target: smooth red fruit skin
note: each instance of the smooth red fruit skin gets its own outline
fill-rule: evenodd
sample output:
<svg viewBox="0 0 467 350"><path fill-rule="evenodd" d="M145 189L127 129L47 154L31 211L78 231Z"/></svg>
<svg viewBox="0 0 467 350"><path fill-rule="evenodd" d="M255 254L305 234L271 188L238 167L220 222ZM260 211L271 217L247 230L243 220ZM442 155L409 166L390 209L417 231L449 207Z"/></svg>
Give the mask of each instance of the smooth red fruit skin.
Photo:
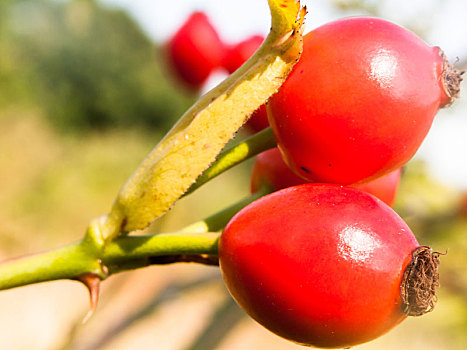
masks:
<svg viewBox="0 0 467 350"><path fill-rule="evenodd" d="M297 343L319 347L340 348L359 344L378 337L399 323L406 317L401 310L400 285L404 270L411 260L411 252L419 246L415 238L403 220L389 207L375 197L353 188L330 184L306 184L287 188L264 197L250 204L234 216L222 233L219 244L219 258L221 270L227 287L233 297L250 316L273 333Z"/></svg>
<svg viewBox="0 0 467 350"><path fill-rule="evenodd" d="M250 181L250 187L251 193L255 193L264 186L268 186L270 190L275 191L285 188L297 185L308 183L309 181L303 179L298 176L289 169L283 160L280 152L278 148L273 148L257 155L251 174Z"/></svg>
<svg viewBox="0 0 467 350"><path fill-rule="evenodd" d="M227 46L223 62L224 67L229 73L233 73L235 71L249 59L260 46L264 40L264 37L260 35L254 35L249 38L238 43L233 45Z"/></svg>
<svg viewBox="0 0 467 350"><path fill-rule="evenodd" d="M288 165L300 176L314 181L351 184L379 177L403 166L416 152L429 130L436 112L448 99L442 84L443 61L438 47L430 47L414 34L390 22L377 18L361 17L340 19L322 26L305 35L303 54L279 92L270 99L268 117L280 149Z"/></svg>
<svg viewBox="0 0 467 350"><path fill-rule="evenodd" d="M401 178L402 170L403 169L399 168L386 175L363 184L355 185L355 188L371 194L375 196L384 202L388 205L392 207L395 201L397 192Z"/></svg>
<svg viewBox="0 0 467 350"><path fill-rule="evenodd" d="M218 34L206 15L201 12L194 12L167 43L167 58L176 76L191 89L199 89L208 78L212 71L222 65L224 50L224 45L220 39Z"/></svg>
<svg viewBox="0 0 467 350"><path fill-rule="evenodd" d="M260 131L268 127L269 127L268 117L267 116L266 105L264 104L254 111L249 120L247 121L246 126L252 133L255 133Z"/></svg>
<svg viewBox="0 0 467 350"><path fill-rule="evenodd" d="M268 186L271 190L276 191L285 188L310 182L303 179L291 171L285 163L278 148L274 148L261 153L257 157L253 166L250 182L251 193L254 193L261 189L262 186ZM401 176L401 168L390 173L367 183L356 185L354 187L371 194L375 196L390 206L394 204Z"/></svg>

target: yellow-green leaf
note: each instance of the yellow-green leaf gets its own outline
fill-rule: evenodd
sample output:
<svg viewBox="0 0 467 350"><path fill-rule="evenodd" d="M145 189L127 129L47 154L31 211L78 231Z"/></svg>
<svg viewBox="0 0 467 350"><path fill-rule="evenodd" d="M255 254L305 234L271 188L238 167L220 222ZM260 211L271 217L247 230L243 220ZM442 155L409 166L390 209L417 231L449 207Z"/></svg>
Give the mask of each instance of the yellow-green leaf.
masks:
<svg viewBox="0 0 467 350"><path fill-rule="evenodd" d="M272 19L271 31L258 51L241 67L218 86L205 95L185 113L172 129L144 160L121 190L103 227L103 233L107 240L126 232L143 229L169 209L195 181L198 176L215 160L217 155L253 112L278 90L298 60L302 49L303 18L306 12L300 5L299 1L291 0L268 0Z"/></svg>

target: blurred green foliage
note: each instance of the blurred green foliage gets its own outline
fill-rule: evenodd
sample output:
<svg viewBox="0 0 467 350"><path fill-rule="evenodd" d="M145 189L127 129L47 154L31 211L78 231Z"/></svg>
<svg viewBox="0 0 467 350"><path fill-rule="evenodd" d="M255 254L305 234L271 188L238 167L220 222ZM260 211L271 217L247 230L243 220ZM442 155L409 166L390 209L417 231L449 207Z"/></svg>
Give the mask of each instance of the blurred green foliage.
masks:
<svg viewBox="0 0 467 350"><path fill-rule="evenodd" d="M1 1L0 9L0 106L21 103L40 108L53 124L65 130L76 130L141 125L145 127L168 129L192 102L194 97L181 94L163 74L162 50L150 41L133 20L124 11L104 7L94 0L56 1L38 0L32 1L20 0Z"/></svg>

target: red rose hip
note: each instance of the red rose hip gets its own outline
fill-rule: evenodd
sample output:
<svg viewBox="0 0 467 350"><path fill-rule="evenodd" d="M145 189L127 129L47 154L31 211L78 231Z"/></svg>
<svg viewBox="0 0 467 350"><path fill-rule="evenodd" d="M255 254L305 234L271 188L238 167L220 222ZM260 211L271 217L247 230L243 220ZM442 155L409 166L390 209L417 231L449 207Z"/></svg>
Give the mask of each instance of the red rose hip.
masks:
<svg viewBox="0 0 467 350"><path fill-rule="evenodd" d="M269 101L268 117L280 149L289 167L300 176L312 181L352 184L379 177L401 167L414 155L430 129L433 119L439 108L448 104L458 95L461 73L450 65L439 48L429 46L414 34L399 26L378 18L363 17L341 19L324 25L305 35L303 53L300 60L279 91Z"/></svg>
<svg viewBox="0 0 467 350"><path fill-rule="evenodd" d="M311 182L301 178L291 171L284 162L278 148L272 148L257 155L253 167L250 180L250 187L251 193L254 193L261 189L263 186L267 186L270 190L275 191L285 188Z"/></svg>
<svg viewBox="0 0 467 350"><path fill-rule="evenodd" d="M249 315L269 330L282 337L304 345L331 348L342 348L362 343L378 337L402 321L407 314L418 315L431 310L435 306L432 291L437 285L437 268L438 256L426 247L421 247L403 220L389 207L375 197L353 188L329 184L306 184L285 189L259 199L243 209L229 222L221 236L219 244L219 261L225 282L232 296ZM429 270L421 271L422 267L429 266ZM424 279L419 276L433 276L429 279ZM416 296L427 296L422 300Z"/></svg>
<svg viewBox="0 0 467 350"><path fill-rule="evenodd" d="M195 90L200 88L208 78L212 71L221 66L224 53L224 45L215 29L210 22L207 16L201 12L194 12L167 43L167 56L168 62L177 78L188 87Z"/></svg>
<svg viewBox="0 0 467 350"><path fill-rule="evenodd" d="M301 178L289 169L283 160L280 152L277 147L263 152L258 155L253 167L251 177L251 193L257 192L261 187L266 186L272 191L276 191L285 188L311 182ZM395 171L366 183L356 185L352 186L366 192L372 194L390 206L394 204L401 176L401 168Z"/></svg>
<svg viewBox="0 0 467 350"><path fill-rule="evenodd" d="M260 35L253 35L247 39L240 42L234 45L226 46L225 50L226 50L224 57L223 64L224 68L230 73L234 72L249 59L260 46L264 40L264 37Z"/></svg>
<svg viewBox="0 0 467 350"><path fill-rule="evenodd" d="M270 126L269 125L267 114L266 105L264 104L254 111L249 120L247 121L246 126L252 133L258 132Z"/></svg>
<svg viewBox="0 0 467 350"><path fill-rule="evenodd" d="M358 189L373 195L380 199L388 205L392 207L396 199L397 190L398 190L402 172L402 167L392 172L369 182L353 186Z"/></svg>

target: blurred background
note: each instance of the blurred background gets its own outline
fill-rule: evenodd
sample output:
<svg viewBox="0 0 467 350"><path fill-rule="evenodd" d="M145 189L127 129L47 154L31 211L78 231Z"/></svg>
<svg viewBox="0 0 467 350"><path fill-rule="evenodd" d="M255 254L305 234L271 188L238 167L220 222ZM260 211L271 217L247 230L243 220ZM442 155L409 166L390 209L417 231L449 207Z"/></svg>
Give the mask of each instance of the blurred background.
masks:
<svg viewBox="0 0 467 350"><path fill-rule="evenodd" d="M200 10L206 13L223 41L232 44L254 35L267 35L270 19L266 0L217 1L213 0L154 1L146 0L34 0L2 0L0 4L0 181L0 260L54 248L81 238L89 220L108 211L118 190L139 163L183 112L203 93L228 75L223 69L216 70L197 91L187 90L170 74L165 61L165 44L193 11ZM223 285L217 268L191 265L151 267L114 276L103 283L100 304L94 317L85 325L80 324L88 309L88 295L80 284L67 281L52 282L0 292L0 337L3 349L154 349L161 350L216 349L298 349L302 348L273 335L250 319L233 303ZM448 254L442 257L439 302L435 311L423 317L409 319L385 336L356 349L467 349L467 196L467 166L465 162L467 147L467 96L464 92L452 107L440 111L424 144L405 170L395 208L409 224L420 242ZM306 31L338 17L354 15L375 15L395 22L415 32L430 44L442 47L460 69L467 69L467 22L464 18L467 8L465 0L302 0L308 7ZM168 233L200 219L248 195L250 161L233 169L182 200L150 230Z"/></svg>

